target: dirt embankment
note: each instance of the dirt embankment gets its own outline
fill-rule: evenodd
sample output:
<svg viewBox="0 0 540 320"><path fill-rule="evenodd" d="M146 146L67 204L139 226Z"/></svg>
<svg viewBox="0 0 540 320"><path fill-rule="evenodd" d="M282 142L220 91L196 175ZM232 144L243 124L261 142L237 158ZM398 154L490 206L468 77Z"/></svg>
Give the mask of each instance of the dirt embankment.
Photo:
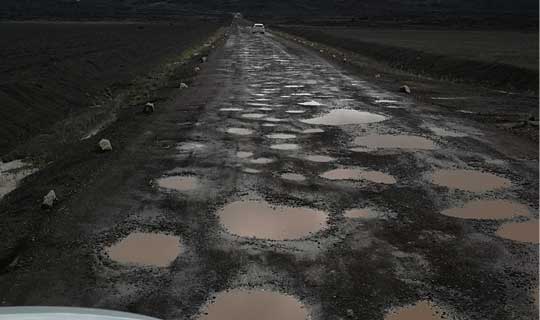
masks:
<svg viewBox="0 0 540 320"><path fill-rule="evenodd" d="M521 92L526 92L538 94L538 71L505 63L482 61L449 55L427 52L410 48L396 46L359 39L354 39L349 36L346 28L342 29L342 34L331 34L311 27L278 25L273 28L313 41L358 53L382 63L388 64L390 67L424 76L453 81L469 83L500 89ZM399 33L399 28L394 31Z"/></svg>
<svg viewBox="0 0 540 320"><path fill-rule="evenodd" d="M183 51L205 39L222 25L225 21L187 18L179 21L158 23L130 22L12 22L0 23L0 56L5 57L0 64L0 155L4 155L33 138L34 153L39 153L35 146L54 139L65 142L90 130L110 116L110 105L121 104L116 98L137 84L148 83L155 74L148 76L150 72L161 71L161 66L181 55Z"/></svg>

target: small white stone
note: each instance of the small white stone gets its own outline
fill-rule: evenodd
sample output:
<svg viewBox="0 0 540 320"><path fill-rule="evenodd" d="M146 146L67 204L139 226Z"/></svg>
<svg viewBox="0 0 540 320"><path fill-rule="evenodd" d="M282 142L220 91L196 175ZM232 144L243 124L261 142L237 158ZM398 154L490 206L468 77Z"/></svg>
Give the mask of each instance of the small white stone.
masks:
<svg viewBox="0 0 540 320"><path fill-rule="evenodd" d="M103 151L112 151L112 147L111 142L107 139L104 139L100 140L99 144L98 144L102 152Z"/></svg>
<svg viewBox="0 0 540 320"><path fill-rule="evenodd" d="M50 208L52 208L54 204L55 201L57 201L57 198L55 193L54 190L50 190L48 194L44 196L42 205L45 207Z"/></svg>

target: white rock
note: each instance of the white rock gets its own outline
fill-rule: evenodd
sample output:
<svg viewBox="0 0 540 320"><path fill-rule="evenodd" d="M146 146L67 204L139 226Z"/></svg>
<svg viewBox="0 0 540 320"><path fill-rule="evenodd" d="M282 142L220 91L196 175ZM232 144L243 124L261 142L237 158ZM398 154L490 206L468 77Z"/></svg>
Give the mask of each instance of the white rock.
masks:
<svg viewBox="0 0 540 320"><path fill-rule="evenodd" d="M98 144L102 152L103 151L112 151L112 147L111 142L107 139L104 139L100 140L99 144Z"/></svg>
<svg viewBox="0 0 540 320"><path fill-rule="evenodd" d="M201 71L201 68L200 67L196 67L195 66L194 71L197 72Z"/></svg>
<svg viewBox="0 0 540 320"><path fill-rule="evenodd" d="M180 85L180 89L187 89L188 87L188 85L187 84L182 82Z"/></svg>
<svg viewBox="0 0 540 320"><path fill-rule="evenodd" d="M150 102L147 102L143 110L144 113L153 113L155 110L155 104Z"/></svg>
<svg viewBox="0 0 540 320"><path fill-rule="evenodd" d="M203 57L202 56L200 60L201 62L202 63L206 63L208 59L208 57L204 56Z"/></svg>
<svg viewBox="0 0 540 320"><path fill-rule="evenodd" d="M408 87L410 86L404 85L400 87L400 92L403 92L409 94L411 93L411 89Z"/></svg>
<svg viewBox="0 0 540 320"><path fill-rule="evenodd" d="M50 190L48 194L44 196L42 205L45 207L50 208L52 208L54 204L55 201L57 201L57 197L54 190Z"/></svg>

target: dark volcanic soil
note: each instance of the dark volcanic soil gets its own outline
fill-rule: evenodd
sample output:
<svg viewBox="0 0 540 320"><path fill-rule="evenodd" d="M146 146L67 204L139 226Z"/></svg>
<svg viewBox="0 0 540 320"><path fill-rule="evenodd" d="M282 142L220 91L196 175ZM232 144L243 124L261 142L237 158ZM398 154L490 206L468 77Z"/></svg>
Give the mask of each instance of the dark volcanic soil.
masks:
<svg viewBox="0 0 540 320"><path fill-rule="evenodd" d="M154 68L171 58L178 55L195 43L202 41L220 26L220 22L189 18L185 18L172 22L90 22L86 23L74 22L0 22L0 120L0 155L4 155L18 145L39 134L47 134L51 132L51 126L60 120L74 116L93 107L99 107L115 96L122 90L128 88L136 77L145 75Z"/></svg>
<svg viewBox="0 0 540 320"><path fill-rule="evenodd" d="M449 319L532 319L535 314L534 290L538 288L538 244L501 238L496 231L505 223L538 220L538 145L525 137L511 136L498 128L478 122L464 114L429 103L374 83L370 74L355 74L331 63L301 45L273 35L252 35L247 28L233 26L229 39L212 54L189 90L172 91L152 116L137 113L117 123L32 176L0 202L0 263L0 302L4 305L67 305L119 309L170 319L194 319L214 297L219 303L207 317L212 318L228 299L227 290L240 297L249 289L255 302L262 289L275 300L288 300L298 315L300 302L313 319L383 319L405 305L435 306ZM106 248L136 232L160 233L179 237L182 247L177 258L167 267L126 264L111 259ZM443 169L464 169L492 173L511 182L488 191L475 192L431 183L433 172ZM442 211L482 199L502 199L518 203L527 210L503 220L481 220L446 216ZM328 218L298 232L285 236L288 213ZM360 137L398 135L407 146L385 142L362 146ZM50 189L56 189L59 201L52 210L39 209L40 199ZM95 144L102 137L110 138L115 149L108 153L95 152ZM355 217L346 213L353 209L366 209L370 213ZM254 221L267 221L263 228L248 225ZM255 219L249 219L249 211L260 207ZM243 204L250 210L226 211ZM285 174L296 174L293 180L281 178ZM159 180L177 175L189 178Z"/></svg>

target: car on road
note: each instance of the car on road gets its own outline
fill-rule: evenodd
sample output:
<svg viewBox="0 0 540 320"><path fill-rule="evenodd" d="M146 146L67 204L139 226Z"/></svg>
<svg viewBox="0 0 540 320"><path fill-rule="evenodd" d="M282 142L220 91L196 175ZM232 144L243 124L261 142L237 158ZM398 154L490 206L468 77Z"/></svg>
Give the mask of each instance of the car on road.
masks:
<svg viewBox="0 0 540 320"><path fill-rule="evenodd" d="M257 24L259 23L255 24L254 24L251 29L254 34L258 33L265 34L265 26L262 24Z"/></svg>

